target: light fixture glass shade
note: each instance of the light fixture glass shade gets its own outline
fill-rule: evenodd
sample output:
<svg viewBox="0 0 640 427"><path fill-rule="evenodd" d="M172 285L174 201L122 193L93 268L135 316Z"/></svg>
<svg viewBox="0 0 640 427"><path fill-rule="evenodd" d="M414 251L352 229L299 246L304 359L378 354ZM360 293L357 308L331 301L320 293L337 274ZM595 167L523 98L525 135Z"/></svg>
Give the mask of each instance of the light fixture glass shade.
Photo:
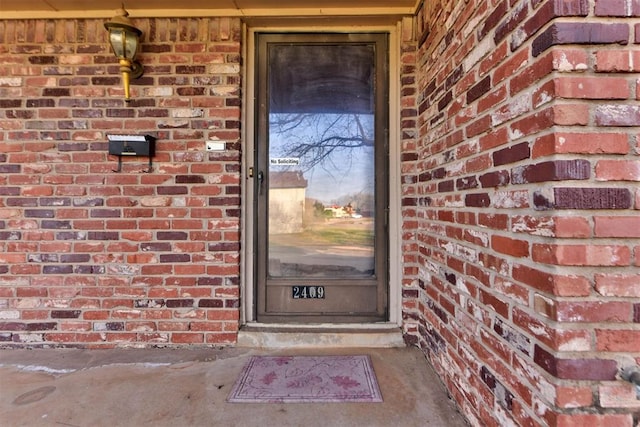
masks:
<svg viewBox="0 0 640 427"><path fill-rule="evenodd" d="M133 61L138 53L139 41L142 34L141 30L134 26L132 22L129 18L129 13L122 7L112 19L104 24L105 28L109 31L110 43L115 54L120 59L126 59Z"/></svg>
<svg viewBox="0 0 640 427"><path fill-rule="evenodd" d="M115 54L120 59L126 59L133 61L137 55L139 47L139 34L123 28L112 27L109 30L110 43Z"/></svg>
<svg viewBox="0 0 640 427"><path fill-rule="evenodd" d="M143 73L143 68L141 64L135 60L138 52L142 33L140 29L136 28L128 17L128 13L123 7L118 11L116 16L104 24L105 28L109 31L109 40L114 53L118 59L120 64L120 68L123 78L123 82L125 94L125 101L130 101L130 90L129 86L131 77L135 79L141 77Z"/></svg>

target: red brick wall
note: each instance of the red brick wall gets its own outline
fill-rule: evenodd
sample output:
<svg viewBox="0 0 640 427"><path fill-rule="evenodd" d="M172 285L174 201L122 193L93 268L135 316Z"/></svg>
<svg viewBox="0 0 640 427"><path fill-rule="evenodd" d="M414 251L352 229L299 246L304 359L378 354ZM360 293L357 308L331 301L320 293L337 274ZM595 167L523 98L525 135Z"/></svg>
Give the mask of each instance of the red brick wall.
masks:
<svg viewBox="0 0 640 427"><path fill-rule="evenodd" d="M17 343L103 346L165 344L214 344L235 342L239 316L240 96L240 21L232 19L135 19L145 34L141 60L145 67L145 76L133 82L131 104L124 103L119 67L109 47L102 20L56 20L0 21L0 344ZM158 138L152 173L145 173L147 158L125 159L122 173L114 173L118 159L107 154L107 134L149 134ZM207 139L226 141L226 151L208 153L203 150Z"/></svg>
<svg viewBox="0 0 640 427"><path fill-rule="evenodd" d="M618 380L618 369L640 363L640 135L640 2L636 0L573 0L467 1L442 0L429 2L428 35L423 45L405 43L403 89L403 133L404 313L408 341L421 346L472 425L632 426L637 422L639 403L631 384Z"/></svg>

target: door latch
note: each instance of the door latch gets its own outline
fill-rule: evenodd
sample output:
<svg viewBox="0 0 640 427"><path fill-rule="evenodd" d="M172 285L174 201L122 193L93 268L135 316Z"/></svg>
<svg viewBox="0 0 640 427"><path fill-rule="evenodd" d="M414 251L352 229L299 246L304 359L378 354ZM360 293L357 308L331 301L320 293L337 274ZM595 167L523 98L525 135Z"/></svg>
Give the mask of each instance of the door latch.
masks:
<svg viewBox="0 0 640 427"><path fill-rule="evenodd" d="M262 191L264 178L264 173L261 171L259 171L257 175L258 187L258 194L261 195L262 195Z"/></svg>
<svg viewBox="0 0 640 427"><path fill-rule="evenodd" d="M262 194L262 186L264 179L264 173L260 170L257 174L257 178L258 194ZM254 169L255 168L251 167L248 170L248 177L253 179L254 175Z"/></svg>

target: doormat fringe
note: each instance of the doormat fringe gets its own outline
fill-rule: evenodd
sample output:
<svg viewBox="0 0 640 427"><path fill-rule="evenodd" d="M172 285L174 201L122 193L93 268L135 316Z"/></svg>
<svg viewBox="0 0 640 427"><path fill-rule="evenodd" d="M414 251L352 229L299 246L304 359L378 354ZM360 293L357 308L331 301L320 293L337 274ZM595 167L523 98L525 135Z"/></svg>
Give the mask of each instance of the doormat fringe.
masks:
<svg viewBox="0 0 640 427"><path fill-rule="evenodd" d="M227 399L229 403L267 403L354 402L382 402L382 397L369 355L350 356L252 356L244 368Z"/></svg>

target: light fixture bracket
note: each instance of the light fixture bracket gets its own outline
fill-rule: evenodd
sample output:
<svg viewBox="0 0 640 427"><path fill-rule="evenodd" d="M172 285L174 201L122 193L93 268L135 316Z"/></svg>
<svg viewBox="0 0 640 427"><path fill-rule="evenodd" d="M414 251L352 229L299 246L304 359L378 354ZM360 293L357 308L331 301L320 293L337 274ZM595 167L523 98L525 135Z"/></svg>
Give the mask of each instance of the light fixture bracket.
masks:
<svg viewBox="0 0 640 427"><path fill-rule="evenodd" d="M144 72L144 69L142 65L139 61L135 60L131 62L131 69L130 74L132 79L137 79L143 76Z"/></svg>

